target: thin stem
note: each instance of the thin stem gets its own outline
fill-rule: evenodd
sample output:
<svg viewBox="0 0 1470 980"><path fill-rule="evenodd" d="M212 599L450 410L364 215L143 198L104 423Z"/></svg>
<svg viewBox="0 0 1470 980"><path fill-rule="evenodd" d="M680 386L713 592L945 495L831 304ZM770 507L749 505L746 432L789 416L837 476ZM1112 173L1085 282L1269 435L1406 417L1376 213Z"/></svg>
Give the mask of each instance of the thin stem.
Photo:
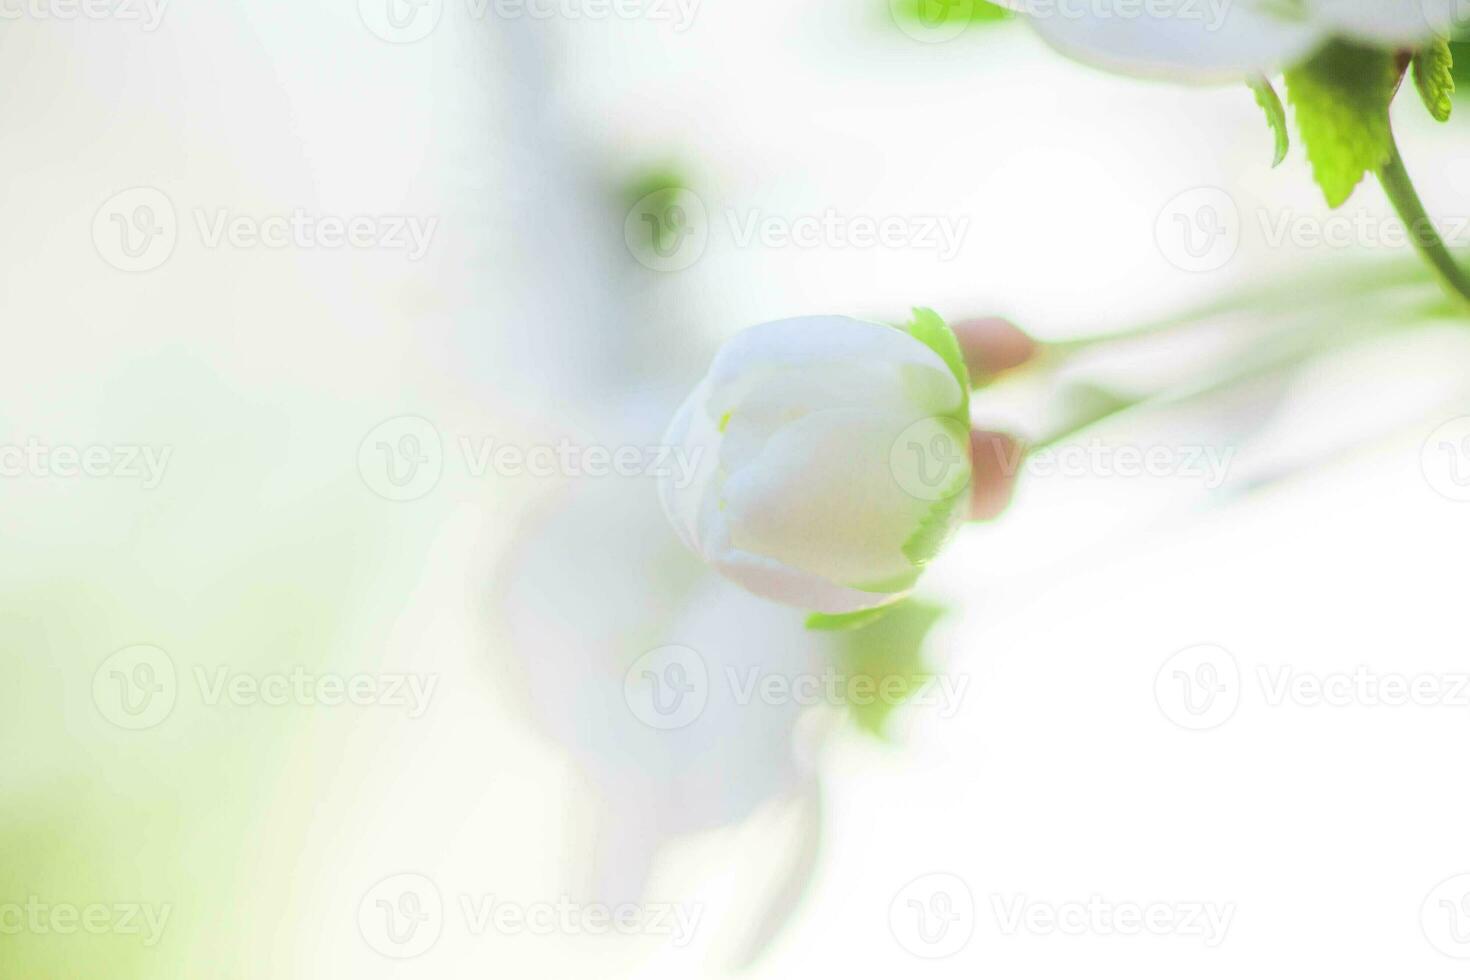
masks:
<svg viewBox="0 0 1470 980"><path fill-rule="evenodd" d="M1457 264L1424 207L1407 172L1393 137L1390 132L1390 157L1377 173L1380 182L1399 216L1403 221L1417 249L1435 271L1446 288L1466 304L1470 304L1470 276Z"/></svg>

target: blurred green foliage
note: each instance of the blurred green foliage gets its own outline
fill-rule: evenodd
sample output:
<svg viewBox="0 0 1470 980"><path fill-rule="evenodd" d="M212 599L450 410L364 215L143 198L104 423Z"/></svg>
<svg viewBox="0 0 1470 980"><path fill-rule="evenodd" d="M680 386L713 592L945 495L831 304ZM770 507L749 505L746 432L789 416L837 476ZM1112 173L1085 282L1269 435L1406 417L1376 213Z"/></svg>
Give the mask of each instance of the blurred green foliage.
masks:
<svg viewBox="0 0 1470 980"><path fill-rule="evenodd" d="M852 718L861 729L875 735L883 735L889 717L898 704L912 696L935 676L923 655L924 643L930 631L946 612L942 605L917 599L907 599L893 606L880 618L858 629L836 634L840 639L834 656L838 670L850 679L872 678L874 689L881 693L869 703L860 703L855 699L851 705Z"/></svg>

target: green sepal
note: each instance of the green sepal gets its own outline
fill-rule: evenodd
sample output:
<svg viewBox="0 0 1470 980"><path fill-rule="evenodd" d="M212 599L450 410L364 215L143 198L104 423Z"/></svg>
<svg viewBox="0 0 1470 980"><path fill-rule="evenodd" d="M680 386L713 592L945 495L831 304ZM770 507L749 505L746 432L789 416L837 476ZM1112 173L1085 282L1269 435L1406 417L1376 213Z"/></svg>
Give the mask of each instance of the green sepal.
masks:
<svg viewBox="0 0 1470 980"><path fill-rule="evenodd" d="M1427 109L1436 121L1445 122L1450 117L1455 86L1453 66L1454 60L1449 43L1443 39L1437 39L1428 46L1415 53L1412 60L1412 69L1415 85Z"/></svg>
<svg viewBox="0 0 1470 980"><path fill-rule="evenodd" d="M1289 136L1285 109L1278 95L1268 79L1263 76L1247 81L1257 103L1265 112L1268 124L1274 134L1274 150L1272 168L1279 166L1285 159L1289 146Z"/></svg>
<svg viewBox="0 0 1470 980"><path fill-rule="evenodd" d="M1297 127L1305 145L1315 179L1323 191L1329 206L1335 208L1344 203L1364 176L1386 164L1393 152L1388 110L1402 72L1393 52L1335 40L1307 61L1285 72L1288 100L1295 110Z"/></svg>
<svg viewBox="0 0 1470 980"><path fill-rule="evenodd" d="M949 368L959 384L961 392L961 404L954 417L968 425L970 378L959 343L953 331L937 313L927 308L913 308L913 320L905 328L909 334L935 352Z"/></svg>
<svg viewBox="0 0 1470 980"><path fill-rule="evenodd" d="M839 614L811 613L805 621L805 629L817 631L846 631L862 628L886 616L897 603L890 603L884 605L848 613Z"/></svg>

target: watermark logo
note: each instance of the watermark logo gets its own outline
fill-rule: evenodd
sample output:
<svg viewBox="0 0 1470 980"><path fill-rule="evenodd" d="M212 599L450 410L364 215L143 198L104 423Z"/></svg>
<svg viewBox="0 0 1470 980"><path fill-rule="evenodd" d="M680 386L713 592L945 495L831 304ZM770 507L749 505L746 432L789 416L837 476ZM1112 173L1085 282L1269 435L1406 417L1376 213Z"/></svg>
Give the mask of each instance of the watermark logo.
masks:
<svg viewBox="0 0 1470 980"><path fill-rule="evenodd" d="M1442 424L1431 433L1421 449L1421 467L1425 480L1433 490L1448 499L1461 502L1470 501L1470 416L1463 416Z"/></svg>
<svg viewBox="0 0 1470 980"><path fill-rule="evenodd" d="M102 716L111 723L123 729L138 731L153 728L168 718L176 704L178 693L177 673L172 660L163 649L149 645L136 645L117 651L104 660L95 673L92 686L93 701Z"/></svg>
<svg viewBox="0 0 1470 980"><path fill-rule="evenodd" d="M702 656L693 649L678 645L666 645L649 651L638 658L624 676L624 699L633 715L649 727L660 730L674 730L687 727L700 717L708 704L710 689L709 670Z"/></svg>
<svg viewBox="0 0 1470 980"><path fill-rule="evenodd" d="M941 262L951 261L959 254L972 222L970 216L934 214L847 214L830 207L820 211L800 213L773 213L757 208L725 208L722 232L735 249L763 249L928 251L936 254ZM716 228L703 199L689 189L670 187L643 196L625 216L624 239L631 254L641 265L659 272L679 272L692 266L702 257Z"/></svg>
<svg viewBox="0 0 1470 980"><path fill-rule="evenodd" d="M1420 919L1422 930L1429 943L1442 954L1457 959L1470 959L1470 873L1462 873L1442 881L1427 894L1421 906Z"/></svg>
<svg viewBox="0 0 1470 980"><path fill-rule="evenodd" d="M1206 948L1216 948L1225 941L1237 909L1235 903L1188 901L1114 901L1099 895L1092 895L1085 901L1036 901L1024 895L993 895L989 898L1000 935L1013 936L1023 933L1038 936L1170 936L1201 941Z"/></svg>
<svg viewBox="0 0 1470 980"><path fill-rule="evenodd" d="M140 24L142 32L151 33L159 27L170 0L0 0L0 20L18 21L23 20L70 22L79 20L96 21L112 21Z"/></svg>
<svg viewBox="0 0 1470 980"><path fill-rule="evenodd" d="M389 501L404 502L420 499L436 488L442 475L444 463L443 445L438 431L433 424L418 416L400 416L383 422L366 435L358 449L358 468L364 482L377 495Z"/></svg>
<svg viewBox="0 0 1470 980"><path fill-rule="evenodd" d="M1155 677L1155 700L1165 717L1181 728L1197 731L1208 730L1222 725L1232 717L1238 707L1241 695L1241 678L1239 666L1233 654L1217 644L1201 644L1178 651L1165 661Z"/></svg>
<svg viewBox="0 0 1470 980"><path fill-rule="evenodd" d="M358 0L359 14L364 24L375 36L389 43L406 44L422 40L434 31L443 15L445 0Z"/></svg>
<svg viewBox="0 0 1470 980"><path fill-rule="evenodd" d="M435 489L449 463L469 479L605 479L609 478L660 480L682 490L693 483L705 449L657 444L583 444L564 438L554 442L523 444L482 435L456 434L447 444L433 423L418 416L401 416L378 424L358 446L358 468L363 480L370 490L387 500L398 502L422 499Z"/></svg>
<svg viewBox="0 0 1470 980"><path fill-rule="evenodd" d="M667 937L672 947L682 949L692 942L704 913L704 906L698 903L666 902L608 904L598 902L580 903L563 894L554 901L519 902L501 899L494 895L461 894L459 904L467 931L475 937L493 931L500 935L644 935Z"/></svg>
<svg viewBox="0 0 1470 980"><path fill-rule="evenodd" d="M889 453L889 468L895 480L902 490L916 499L935 502L953 497L966 487L971 466L969 433L965 425L950 417L928 417L906 427L892 443Z"/></svg>
<svg viewBox="0 0 1470 980"><path fill-rule="evenodd" d="M1452 42L1463 39L1470 30L1470 0L1420 0L1421 9L1430 28L1442 38Z"/></svg>
<svg viewBox="0 0 1470 980"><path fill-rule="evenodd" d="M173 446L89 444L91 445L49 444L31 436L24 443L0 444L0 478L64 479L117 479L138 480L143 491L156 489L162 482L173 453Z"/></svg>
<svg viewBox="0 0 1470 980"><path fill-rule="evenodd" d="M891 708L904 706L934 710L941 719L953 718L961 708L972 679L966 675L915 673L870 674L841 672L829 666L819 671L781 672L750 665L725 664L719 673L712 673L703 657L691 648L676 645L657 648L640 657L625 675L625 700L636 717L654 729L668 730L685 727L700 717L712 700L741 709L757 704L772 707L795 705L804 708L824 706L858 708L881 704Z"/></svg>
<svg viewBox="0 0 1470 980"><path fill-rule="evenodd" d="M976 913L974 897L967 883L957 875L946 873L929 873L916 878L899 890L890 903L888 914L890 932L901 947L914 956L926 959L940 959L955 955L968 944L975 931Z"/></svg>
<svg viewBox="0 0 1470 980"><path fill-rule="evenodd" d="M889 0L888 7L893 21L906 36L923 43L943 43L954 39L966 31L975 17L979 0Z"/></svg>
<svg viewBox="0 0 1470 980"><path fill-rule="evenodd" d="M684 188L665 188L648 194L639 199L626 215L624 225L624 240L630 252L639 263L652 270L662 272L675 272L685 270L700 260L707 246L710 233L708 214L702 199L692 191Z"/></svg>
<svg viewBox="0 0 1470 980"><path fill-rule="evenodd" d="M438 685L439 675L394 673L313 673L300 666L287 671L250 674L221 664L211 668L195 664L190 674L202 705L213 709L227 704L238 708L295 706L314 709L346 706L403 710L411 721L422 717L429 708ZM93 675L92 696L101 716L116 725L132 731L157 727L168 718L187 689L170 655L155 646L141 645L121 649L107 658Z"/></svg>
<svg viewBox="0 0 1470 980"><path fill-rule="evenodd" d="M160 942L173 910L172 904L157 905L129 902L108 903L94 902L80 905L68 902L48 902L33 894L24 902L0 902L0 936L14 936L24 934L39 936L72 936L81 933L91 935L138 936L144 948L152 948Z"/></svg>
<svg viewBox="0 0 1470 980"><path fill-rule="evenodd" d="M348 217L328 214L315 214L297 207L288 212L260 216L236 213L227 208L195 208L192 212L195 229L203 246L211 250L226 247L241 251L262 248L270 250L335 250L345 248L403 252L409 262L418 262L428 253L439 224L439 217L398 214L359 214Z"/></svg>
<svg viewBox="0 0 1470 980"><path fill-rule="evenodd" d="M135 187L116 194L103 203L94 216L91 236L99 255L109 264L124 272L147 272L162 266L174 252L178 238L178 218L171 200L162 191L152 187Z"/></svg>
<svg viewBox="0 0 1470 980"><path fill-rule="evenodd" d="M1234 257L1239 246L1241 234L1241 220L1239 210L1233 198L1225 191L1216 187L1198 187L1180 193L1167 202L1155 221L1155 241L1162 255L1173 266L1186 272L1208 272L1220 269Z"/></svg>
<svg viewBox="0 0 1470 980"><path fill-rule="evenodd" d="M402 873L383 879L366 892L360 901L357 915L359 932L369 947L379 954L392 959L410 959L426 954L438 941L444 929L444 911L442 897L436 884L425 875L414 873Z"/></svg>
<svg viewBox="0 0 1470 980"><path fill-rule="evenodd" d="M892 251L909 250L935 252L941 262L951 261L959 254L971 224L970 216L923 214L848 215L829 207L821 212L792 215L767 213L759 209L745 210L727 209L725 217L734 247L745 249L757 244L766 249L789 248L835 250L883 248Z"/></svg>
<svg viewBox="0 0 1470 980"><path fill-rule="evenodd" d="M207 250L337 250L345 248L403 253L411 263L427 255L440 222L437 217L400 214L356 214L349 216L313 213L298 207L286 212L262 215L239 213L231 209L194 207L187 212L200 246ZM167 194L155 187L139 187L123 191L104 202L93 218L92 237L100 256L113 267L126 272L149 272L162 266L173 255L181 233L179 214Z"/></svg>

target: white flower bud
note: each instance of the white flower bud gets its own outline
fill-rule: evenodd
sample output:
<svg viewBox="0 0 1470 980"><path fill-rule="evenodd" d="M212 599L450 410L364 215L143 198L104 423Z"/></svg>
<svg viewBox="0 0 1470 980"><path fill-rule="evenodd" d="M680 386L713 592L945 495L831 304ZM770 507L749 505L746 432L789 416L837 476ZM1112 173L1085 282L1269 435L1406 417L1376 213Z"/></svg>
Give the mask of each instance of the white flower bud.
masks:
<svg viewBox="0 0 1470 980"><path fill-rule="evenodd" d="M758 595L830 615L872 609L903 597L964 516L969 487L968 377L954 336L934 312L919 309L908 331L840 316L791 318L750 328L729 341L673 420L665 442L695 466L690 480L666 475L659 487L665 513L686 544L718 571Z"/></svg>

